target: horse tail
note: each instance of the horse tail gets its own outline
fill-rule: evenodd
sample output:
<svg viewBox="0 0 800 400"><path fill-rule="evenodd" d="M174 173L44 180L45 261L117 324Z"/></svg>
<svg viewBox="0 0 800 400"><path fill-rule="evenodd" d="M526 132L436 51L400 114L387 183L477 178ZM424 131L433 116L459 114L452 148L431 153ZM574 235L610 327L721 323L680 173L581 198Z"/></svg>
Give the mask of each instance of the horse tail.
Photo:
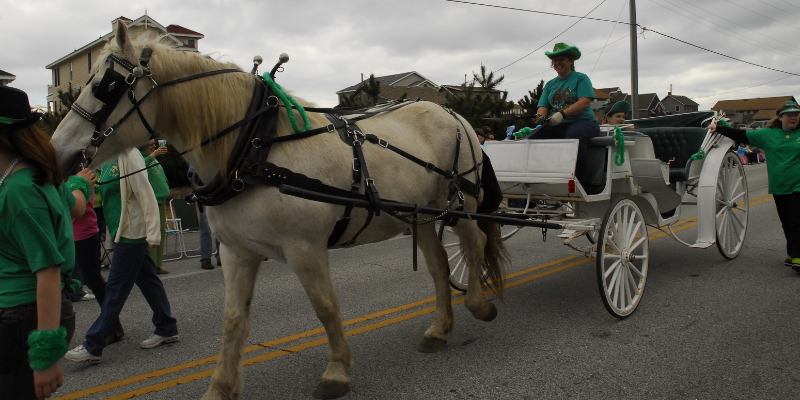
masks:
<svg viewBox="0 0 800 400"><path fill-rule="evenodd" d="M509 255L503 241L499 224L494 222L478 221L478 226L486 236L486 243L484 247L484 255L483 268L486 272L486 283L497 296L500 301L503 302L503 293L504 289L503 276L509 259Z"/></svg>

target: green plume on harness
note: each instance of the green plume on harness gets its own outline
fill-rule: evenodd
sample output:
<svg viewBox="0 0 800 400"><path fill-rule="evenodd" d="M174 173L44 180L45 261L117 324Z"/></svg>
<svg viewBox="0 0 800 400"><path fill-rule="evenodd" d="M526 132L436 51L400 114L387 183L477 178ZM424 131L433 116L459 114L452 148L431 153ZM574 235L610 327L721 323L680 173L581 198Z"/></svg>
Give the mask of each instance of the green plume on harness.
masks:
<svg viewBox="0 0 800 400"><path fill-rule="evenodd" d="M615 164L618 166L622 166L625 161L624 154L625 142L625 138L623 133L619 127L615 127L615 132L612 137L616 140L617 144L615 159Z"/></svg>
<svg viewBox="0 0 800 400"><path fill-rule="evenodd" d="M532 129L528 127L524 127L517 132L513 133L513 136L517 138L520 138L525 137L531 134Z"/></svg>
<svg viewBox="0 0 800 400"><path fill-rule="evenodd" d="M263 78L275 94L283 103L286 107L289 119L294 132L297 133L308 131L310 127L310 122L304 108L297 101L284 91L280 85L275 82L269 75L269 73L264 73ZM292 106L295 107L303 118L304 127L301 129L298 128L296 119L292 110Z"/></svg>

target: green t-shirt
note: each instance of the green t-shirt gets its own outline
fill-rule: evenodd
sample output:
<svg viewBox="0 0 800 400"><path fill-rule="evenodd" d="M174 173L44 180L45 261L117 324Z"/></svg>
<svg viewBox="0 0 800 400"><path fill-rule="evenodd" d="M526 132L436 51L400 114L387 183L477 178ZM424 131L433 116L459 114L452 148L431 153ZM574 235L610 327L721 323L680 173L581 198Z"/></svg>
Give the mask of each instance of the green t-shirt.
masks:
<svg viewBox="0 0 800 400"><path fill-rule="evenodd" d="M65 282L69 278L74 267L75 255L73 232L70 211L76 200L65 184L56 187L50 184L39 186L34 181L36 170L32 168L23 168L10 175L0 187L0 268L0 308L7 308L36 302L37 277L34 272L55 265L60 265L62 278L62 290Z"/></svg>
<svg viewBox="0 0 800 400"><path fill-rule="evenodd" d="M767 161L769 188L769 194L786 195L796 192L800 192L800 129L786 132L781 128L764 128L753 131L747 131L747 138L751 145L764 149Z"/></svg>
<svg viewBox="0 0 800 400"><path fill-rule="evenodd" d="M112 238L116 238L117 233L121 217L121 204L120 181L118 180L107 184L100 185L99 193L101 194L103 202L103 211L109 232ZM100 175L99 182L104 182L115 179L120 177L119 164L116 158L105 163L102 167ZM145 243L147 238L129 238L121 237L119 242L126 243Z"/></svg>
<svg viewBox="0 0 800 400"><path fill-rule="evenodd" d="M568 108L577 102L580 98L584 97L592 99L595 97L592 83L587 75L573 70L566 78L556 77L546 83L539 101L538 107L546 107L550 109L550 116ZM595 121L595 115L589 106L580 115L566 117L562 123L567 123L574 122L578 120L590 120Z"/></svg>
<svg viewBox="0 0 800 400"><path fill-rule="evenodd" d="M146 165L151 168L147 169L148 175L148 179L150 184L153 189L156 200L158 204L164 204L169 197L170 193L168 182L162 167L158 161L142 153ZM150 167L150 166L155 164L155 166Z"/></svg>

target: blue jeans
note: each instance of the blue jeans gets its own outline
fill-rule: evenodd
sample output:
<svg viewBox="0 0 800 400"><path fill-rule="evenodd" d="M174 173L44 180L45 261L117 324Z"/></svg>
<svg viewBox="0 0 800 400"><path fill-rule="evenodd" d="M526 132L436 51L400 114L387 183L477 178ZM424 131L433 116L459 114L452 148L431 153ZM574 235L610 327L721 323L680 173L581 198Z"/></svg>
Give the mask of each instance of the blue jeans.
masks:
<svg viewBox="0 0 800 400"><path fill-rule="evenodd" d="M543 125L541 129L529 137L531 139L578 139L579 143L575 173L577 180L582 183L588 182L588 167L587 163L588 157L588 139L599 136L600 132L599 126L595 120L579 120L571 123L563 123L555 126Z"/></svg>
<svg viewBox="0 0 800 400"><path fill-rule="evenodd" d="M201 253L200 260L201 264L205 262L211 262L212 247L211 238L212 240L211 230L208 221L207 212L204 210L199 213L200 219L200 241ZM220 259L219 246L219 241L215 239L216 245L216 259L218 263Z"/></svg>
<svg viewBox="0 0 800 400"><path fill-rule="evenodd" d="M107 345L106 339L113 330L124 305L134 285L138 286L148 304L153 312L152 322L156 328L154 333L161 336L173 336L178 334L176 319L171 316L170 305L163 285L157 274L156 266L149 254L148 243L117 243L115 249L106 287L105 298L99 316L86 333L86 340L83 344L90 353L96 356L100 356Z"/></svg>

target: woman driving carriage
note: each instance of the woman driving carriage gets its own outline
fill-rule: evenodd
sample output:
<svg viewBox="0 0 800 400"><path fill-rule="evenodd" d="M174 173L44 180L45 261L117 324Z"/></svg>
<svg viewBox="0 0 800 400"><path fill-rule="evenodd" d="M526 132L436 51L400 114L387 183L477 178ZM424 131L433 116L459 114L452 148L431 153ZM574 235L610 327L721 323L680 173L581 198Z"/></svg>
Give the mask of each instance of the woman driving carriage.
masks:
<svg viewBox="0 0 800 400"><path fill-rule="evenodd" d="M543 94L539 100L537 114L533 121L537 125L543 125L542 129L531 135L530 139L579 139L579 144L575 174L579 182L586 182L588 174L588 140L599 135L600 131L593 112L590 108L590 103L594 96L593 86L588 76L575 70L574 61L581 57L581 52L577 47L568 45L564 43L557 43L554 47L553 52L544 52L552 61L551 65L559 75L545 84Z"/></svg>
<svg viewBox="0 0 800 400"><path fill-rule="evenodd" d="M708 127L711 132L716 132L737 142L760 147L765 153L769 160L767 167L769 186L769 193L773 195L778 214L787 242L787 257L784 264L791 267L796 271L800 272L800 206L800 138L800 105L792 101L788 101L776 110L777 118L773 119L765 128L748 131L736 129L721 125L712 124Z"/></svg>

